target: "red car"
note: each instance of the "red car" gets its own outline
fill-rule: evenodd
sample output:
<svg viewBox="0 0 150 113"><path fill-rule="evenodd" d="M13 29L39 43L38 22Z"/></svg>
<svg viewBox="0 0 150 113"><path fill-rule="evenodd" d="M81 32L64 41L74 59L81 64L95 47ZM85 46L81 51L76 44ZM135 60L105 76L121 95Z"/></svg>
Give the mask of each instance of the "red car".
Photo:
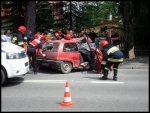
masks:
<svg viewBox="0 0 150 113"><path fill-rule="evenodd" d="M102 58L102 54L100 50L98 51L95 49L90 48L90 47L86 39L82 38L73 38L70 40L54 40L50 42L45 43L42 48L44 54L46 54L46 56L44 57L39 53L37 53L37 62L38 66L44 66L53 68L58 70L62 72L63 73L70 73L72 69L93 69L97 70L98 66L97 64L99 63L100 65ZM100 71L100 66L99 69Z"/></svg>

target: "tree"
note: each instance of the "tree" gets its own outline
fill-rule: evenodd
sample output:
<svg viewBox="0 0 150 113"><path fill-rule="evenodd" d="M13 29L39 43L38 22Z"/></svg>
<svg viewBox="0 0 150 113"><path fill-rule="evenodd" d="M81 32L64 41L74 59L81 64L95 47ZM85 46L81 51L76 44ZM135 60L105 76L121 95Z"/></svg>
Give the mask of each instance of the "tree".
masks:
<svg viewBox="0 0 150 113"><path fill-rule="evenodd" d="M34 34L35 27L36 15L36 1L28 1L27 3L27 7L25 21L25 25L27 29L27 33L30 29Z"/></svg>
<svg viewBox="0 0 150 113"><path fill-rule="evenodd" d="M52 8L48 1L39 1L37 4L36 20L36 30L39 31L44 31L46 28L47 30L53 28L54 20L54 16L52 12L53 9Z"/></svg>
<svg viewBox="0 0 150 113"><path fill-rule="evenodd" d="M120 4L120 8L119 8L122 14L122 18L123 22L125 38L125 57L130 58L128 59L132 59L135 58L134 49L134 34L135 28L139 19L140 10L140 6L141 2L139 1L121 1Z"/></svg>
<svg viewBox="0 0 150 113"><path fill-rule="evenodd" d="M72 29L77 32L79 32L83 26L82 26L84 22L82 21L84 21L81 8L82 2L80 1L68 1L64 2L63 19L65 20L65 26L63 26L67 29Z"/></svg>
<svg viewBox="0 0 150 113"><path fill-rule="evenodd" d="M16 1L1 1L1 9L5 9L4 10L6 13L6 15L2 17L1 18L2 22L1 20L2 27L3 29L8 30L8 29L12 31L13 32L15 32L17 30L18 26L23 25L24 25L24 20L26 12L26 2L22 1L24 2Z"/></svg>

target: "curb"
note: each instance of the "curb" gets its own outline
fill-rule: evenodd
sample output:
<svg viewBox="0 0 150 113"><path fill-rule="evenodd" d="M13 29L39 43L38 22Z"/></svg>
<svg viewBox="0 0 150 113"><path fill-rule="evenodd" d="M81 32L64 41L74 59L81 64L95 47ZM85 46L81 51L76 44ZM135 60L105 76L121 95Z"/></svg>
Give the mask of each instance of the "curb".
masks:
<svg viewBox="0 0 150 113"><path fill-rule="evenodd" d="M149 69L149 66L119 66L119 69Z"/></svg>

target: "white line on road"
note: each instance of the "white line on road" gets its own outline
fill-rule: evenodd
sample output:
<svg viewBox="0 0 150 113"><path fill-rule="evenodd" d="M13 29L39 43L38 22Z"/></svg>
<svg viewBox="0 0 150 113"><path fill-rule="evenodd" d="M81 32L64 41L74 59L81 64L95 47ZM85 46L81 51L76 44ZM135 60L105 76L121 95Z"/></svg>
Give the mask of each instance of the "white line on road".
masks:
<svg viewBox="0 0 150 113"><path fill-rule="evenodd" d="M41 82L44 83L42 82L53 83L64 83L68 80L25 80L23 81L5 81L8 82Z"/></svg>
<svg viewBox="0 0 150 113"><path fill-rule="evenodd" d="M114 81L110 82L112 81L90 81L93 83L108 83L119 84L123 84L125 82L120 82Z"/></svg>
<svg viewBox="0 0 150 113"><path fill-rule="evenodd" d="M64 83L68 80L27 80L21 81L17 80L19 81L5 81L8 82L31 82L38 83L36 82L41 83ZM107 83L108 84L109 83L118 84L122 84L125 82L111 81L90 81L93 83Z"/></svg>

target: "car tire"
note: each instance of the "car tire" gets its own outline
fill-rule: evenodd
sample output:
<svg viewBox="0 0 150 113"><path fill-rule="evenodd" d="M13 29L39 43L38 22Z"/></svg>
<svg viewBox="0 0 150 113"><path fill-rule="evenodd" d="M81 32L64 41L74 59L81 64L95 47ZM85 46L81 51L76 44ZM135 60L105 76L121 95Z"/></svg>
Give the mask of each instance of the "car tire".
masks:
<svg viewBox="0 0 150 113"><path fill-rule="evenodd" d="M63 62L61 65L61 69L60 69L62 73L66 74L71 72L73 66L72 65L70 62Z"/></svg>
<svg viewBox="0 0 150 113"><path fill-rule="evenodd" d="M3 69L1 69L1 85L3 85L4 81L5 83L6 77Z"/></svg>

